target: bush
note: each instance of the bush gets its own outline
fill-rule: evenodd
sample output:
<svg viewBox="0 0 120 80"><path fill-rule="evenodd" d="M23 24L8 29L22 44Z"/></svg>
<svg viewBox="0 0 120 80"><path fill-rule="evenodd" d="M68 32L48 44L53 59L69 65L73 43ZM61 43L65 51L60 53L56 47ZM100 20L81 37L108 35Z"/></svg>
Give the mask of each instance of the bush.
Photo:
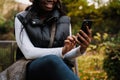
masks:
<svg viewBox="0 0 120 80"><path fill-rule="evenodd" d="M104 70L102 68L104 56L99 54L95 54L97 55L84 55L79 57L78 60L79 74L81 80L106 80L107 74L106 76L106 72L104 72Z"/></svg>
<svg viewBox="0 0 120 80"><path fill-rule="evenodd" d="M107 74L108 78L108 80L120 80L120 75L119 77L120 73L120 45L118 44L111 44L113 45L108 45L106 49L106 56L104 60L104 64L103 67Z"/></svg>

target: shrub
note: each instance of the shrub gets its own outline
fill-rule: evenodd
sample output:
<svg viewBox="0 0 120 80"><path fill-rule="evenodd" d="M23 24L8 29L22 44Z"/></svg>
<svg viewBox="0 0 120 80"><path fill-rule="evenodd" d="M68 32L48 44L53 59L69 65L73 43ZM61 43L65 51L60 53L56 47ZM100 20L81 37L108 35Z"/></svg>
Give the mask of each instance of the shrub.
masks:
<svg viewBox="0 0 120 80"><path fill-rule="evenodd" d="M102 68L104 56L99 54L94 54L96 55L84 55L79 57L78 60L79 75L81 80L106 80L106 76L107 77L106 73Z"/></svg>
<svg viewBox="0 0 120 80"><path fill-rule="evenodd" d="M104 64L103 67L107 74L108 78L108 80L120 80L120 75L119 77L120 73L120 45L118 44L109 44L108 46L107 44L106 52L106 56L104 60Z"/></svg>

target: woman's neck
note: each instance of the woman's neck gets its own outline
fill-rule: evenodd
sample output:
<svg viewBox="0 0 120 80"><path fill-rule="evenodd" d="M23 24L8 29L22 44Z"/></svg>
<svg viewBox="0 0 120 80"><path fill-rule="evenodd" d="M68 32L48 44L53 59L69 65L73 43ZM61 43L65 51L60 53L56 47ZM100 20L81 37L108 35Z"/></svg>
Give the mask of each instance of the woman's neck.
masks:
<svg viewBox="0 0 120 80"><path fill-rule="evenodd" d="M51 11L47 11L39 10L38 12L38 16L45 17L46 17L51 14Z"/></svg>

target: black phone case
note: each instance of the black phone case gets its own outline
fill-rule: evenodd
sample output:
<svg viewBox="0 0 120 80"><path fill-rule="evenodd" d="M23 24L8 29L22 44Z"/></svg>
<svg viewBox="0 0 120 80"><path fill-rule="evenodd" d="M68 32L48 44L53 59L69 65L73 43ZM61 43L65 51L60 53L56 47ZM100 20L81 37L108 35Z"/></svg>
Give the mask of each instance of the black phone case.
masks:
<svg viewBox="0 0 120 80"><path fill-rule="evenodd" d="M92 20L84 20L82 24L81 30L82 29L87 35L87 25L89 28L90 29L92 25Z"/></svg>
<svg viewBox="0 0 120 80"><path fill-rule="evenodd" d="M84 20L82 24L81 30L82 30L87 34L88 34L87 29L87 25L89 28L89 30L92 26L92 20ZM79 38L77 39L81 42L82 42ZM81 33L81 35L82 35L82 34Z"/></svg>

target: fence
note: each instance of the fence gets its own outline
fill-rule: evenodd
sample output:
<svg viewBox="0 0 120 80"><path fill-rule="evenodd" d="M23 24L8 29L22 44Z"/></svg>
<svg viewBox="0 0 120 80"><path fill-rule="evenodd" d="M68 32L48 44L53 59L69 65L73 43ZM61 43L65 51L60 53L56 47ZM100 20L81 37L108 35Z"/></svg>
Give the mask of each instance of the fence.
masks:
<svg viewBox="0 0 120 80"><path fill-rule="evenodd" d="M16 45L17 47L16 42L17 41L0 41L0 72L4 70L5 69L15 61Z"/></svg>

